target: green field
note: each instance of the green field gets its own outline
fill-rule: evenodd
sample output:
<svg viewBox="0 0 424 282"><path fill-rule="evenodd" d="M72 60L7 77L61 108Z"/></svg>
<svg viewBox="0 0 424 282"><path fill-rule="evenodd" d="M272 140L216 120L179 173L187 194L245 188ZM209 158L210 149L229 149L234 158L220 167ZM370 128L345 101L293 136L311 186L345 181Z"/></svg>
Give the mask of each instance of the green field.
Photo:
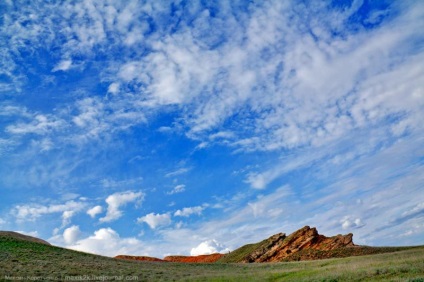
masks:
<svg viewBox="0 0 424 282"><path fill-rule="evenodd" d="M406 248L395 252L372 255L310 261L254 264L219 263L209 264L193 264L126 261L83 253L43 244L25 241L8 236L0 236L0 281L131 281L420 281L424 281L424 246Z"/></svg>

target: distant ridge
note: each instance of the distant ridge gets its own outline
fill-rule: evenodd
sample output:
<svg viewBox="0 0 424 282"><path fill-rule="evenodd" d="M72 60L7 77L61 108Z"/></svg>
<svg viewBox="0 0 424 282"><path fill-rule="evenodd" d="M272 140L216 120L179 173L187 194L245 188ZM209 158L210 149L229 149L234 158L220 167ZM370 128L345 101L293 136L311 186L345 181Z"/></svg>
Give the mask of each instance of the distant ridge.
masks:
<svg viewBox="0 0 424 282"><path fill-rule="evenodd" d="M38 243L49 245L51 245L51 244L44 240L34 237L22 234L17 232L11 231L0 231L0 236L5 237L9 237L20 240L25 241L33 242Z"/></svg>
<svg viewBox="0 0 424 282"><path fill-rule="evenodd" d="M166 260L160 259L155 257L143 256L139 256L123 255L119 255L114 257L116 259L130 260L141 261L159 262L166 262Z"/></svg>
<svg viewBox="0 0 424 282"><path fill-rule="evenodd" d="M160 259L155 257L143 256L121 255L116 256L113 258L118 259L131 260L140 261L163 262L168 262L191 263L213 263L217 261L224 256L224 254L216 253L207 255L190 256L172 255L164 257L164 259Z"/></svg>

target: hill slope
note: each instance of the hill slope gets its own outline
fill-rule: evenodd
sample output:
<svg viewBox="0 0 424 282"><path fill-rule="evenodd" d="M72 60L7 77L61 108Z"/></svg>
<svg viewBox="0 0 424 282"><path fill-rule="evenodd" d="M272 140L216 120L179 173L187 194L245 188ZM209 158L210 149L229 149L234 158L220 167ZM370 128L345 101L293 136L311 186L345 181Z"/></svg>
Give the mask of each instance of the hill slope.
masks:
<svg viewBox="0 0 424 282"><path fill-rule="evenodd" d="M356 246L352 240L353 235L351 234L328 237L319 234L316 228L312 228L306 226L287 236L283 233L276 234L258 243L245 245L222 257L218 262L225 263L231 263L270 262L295 261L354 256L397 251L400 248L392 247L386 247L380 248L376 247Z"/></svg>
<svg viewBox="0 0 424 282"><path fill-rule="evenodd" d="M51 245L48 242L38 238L22 234L17 232L9 231L0 231L0 236L5 237L9 237L24 241L40 243L48 245Z"/></svg>
<svg viewBox="0 0 424 282"><path fill-rule="evenodd" d="M47 281L80 281L84 280L105 281L246 281L320 281L339 280L343 281L398 280L422 281L424 277L424 246L414 248L410 247L395 253L339 259L287 263L257 264L225 264L215 263L211 264L177 263L169 262L165 263L136 261L127 261L79 252L31 241L22 240L10 235L0 234L0 281L26 280Z"/></svg>

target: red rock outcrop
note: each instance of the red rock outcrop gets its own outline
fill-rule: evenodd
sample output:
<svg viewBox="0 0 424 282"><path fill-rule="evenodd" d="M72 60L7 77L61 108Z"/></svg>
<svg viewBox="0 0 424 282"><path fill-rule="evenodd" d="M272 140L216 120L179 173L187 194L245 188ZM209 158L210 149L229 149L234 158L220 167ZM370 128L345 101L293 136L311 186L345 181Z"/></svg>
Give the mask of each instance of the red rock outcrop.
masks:
<svg viewBox="0 0 424 282"><path fill-rule="evenodd" d="M220 259L220 258L224 256L224 254L215 253L213 254L208 255L190 256L168 256L164 258L164 261L172 262L189 263L213 263Z"/></svg>
<svg viewBox="0 0 424 282"><path fill-rule="evenodd" d="M245 257L241 262L273 262L282 261L293 255L303 251L326 251L355 246L352 240L353 234L341 235L330 237L318 234L316 228L310 228L308 225L288 236L283 233L280 233L272 236L266 240L252 252Z"/></svg>
<svg viewBox="0 0 424 282"><path fill-rule="evenodd" d="M158 258L146 256L135 256L123 255L119 255L114 257L117 259L131 260L142 261L160 262L165 262L167 261Z"/></svg>

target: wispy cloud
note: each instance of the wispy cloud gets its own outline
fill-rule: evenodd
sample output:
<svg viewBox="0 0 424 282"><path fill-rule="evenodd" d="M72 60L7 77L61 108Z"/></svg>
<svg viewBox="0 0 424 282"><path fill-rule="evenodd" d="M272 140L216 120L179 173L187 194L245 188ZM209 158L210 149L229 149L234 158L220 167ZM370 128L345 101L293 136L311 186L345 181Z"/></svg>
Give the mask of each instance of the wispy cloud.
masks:
<svg viewBox="0 0 424 282"><path fill-rule="evenodd" d="M173 177L181 175L186 173L190 171L192 169L190 168L180 168L174 171L168 172L169 173L165 174L165 177Z"/></svg>
<svg viewBox="0 0 424 282"><path fill-rule="evenodd" d="M197 206L193 207L186 207L180 210L177 210L174 214L174 216L177 216L188 217L193 214L200 215L205 208L205 206Z"/></svg>
<svg viewBox="0 0 424 282"><path fill-rule="evenodd" d="M13 208L12 213L16 218L17 220L26 221L26 220L33 221L39 218L44 215L58 213L63 213L62 218L66 221L70 219L75 213L80 211L85 208L86 204L87 203L75 201L67 201L66 203L60 204L43 205L32 203L31 204L17 205Z"/></svg>
<svg viewBox="0 0 424 282"><path fill-rule="evenodd" d="M50 117L40 114L36 114L29 123L19 123L14 125L10 125L6 127L6 132L14 134L27 134L32 133L42 135L59 128L60 128L67 124L63 120L58 120L54 117Z"/></svg>
<svg viewBox="0 0 424 282"><path fill-rule="evenodd" d="M174 194L181 193L185 191L185 187L187 187L183 184L180 184L176 186L170 191L166 193L170 195Z"/></svg>

